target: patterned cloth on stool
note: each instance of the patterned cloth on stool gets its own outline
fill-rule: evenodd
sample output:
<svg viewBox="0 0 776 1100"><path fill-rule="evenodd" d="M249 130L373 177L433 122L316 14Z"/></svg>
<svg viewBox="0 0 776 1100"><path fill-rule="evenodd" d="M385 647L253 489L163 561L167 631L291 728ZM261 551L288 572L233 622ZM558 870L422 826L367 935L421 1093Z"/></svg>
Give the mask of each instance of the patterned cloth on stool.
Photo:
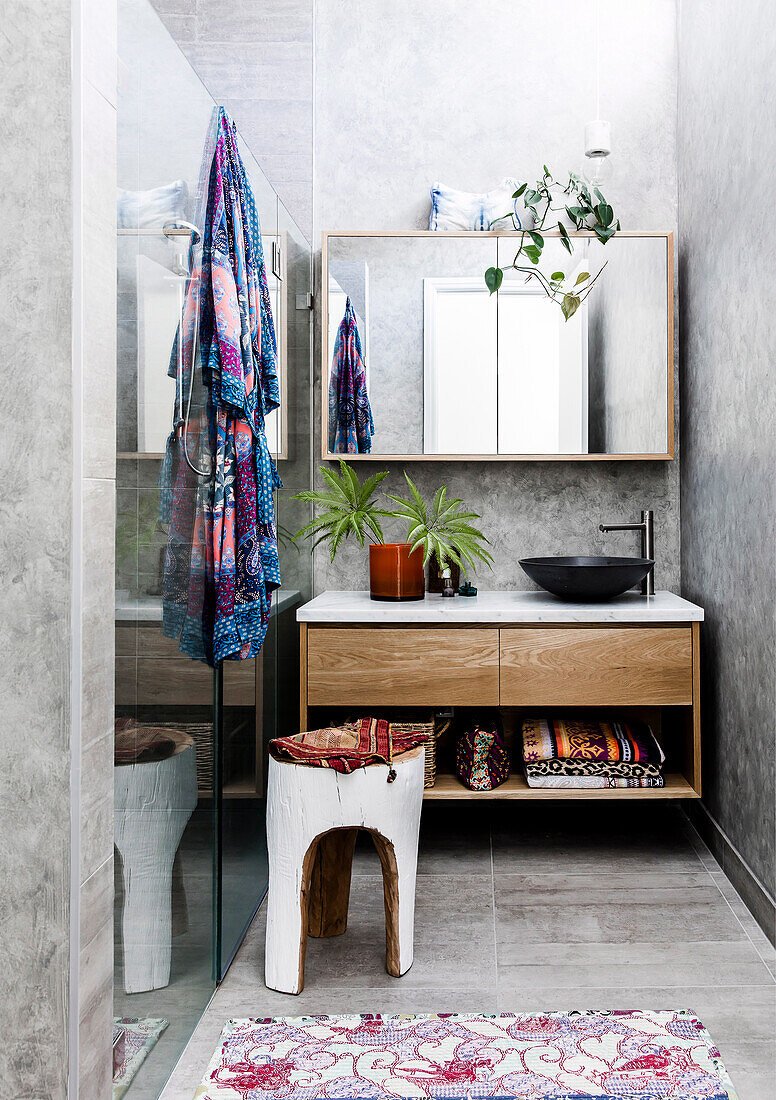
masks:
<svg viewBox="0 0 776 1100"><path fill-rule="evenodd" d="M269 760L267 835L269 854L269 886L264 978L269 989L296 994L303 990L306 936L324 937L342 934L346 928L352 861L358 829L371 833L380 858L383 872L386 922L386 968L397 978L409 969L413 960L414 906L419 826L424 782L424 751L421 745L393 758L394 782L387 782L390 765L374 764L344 773L333 768Z"/></svg>

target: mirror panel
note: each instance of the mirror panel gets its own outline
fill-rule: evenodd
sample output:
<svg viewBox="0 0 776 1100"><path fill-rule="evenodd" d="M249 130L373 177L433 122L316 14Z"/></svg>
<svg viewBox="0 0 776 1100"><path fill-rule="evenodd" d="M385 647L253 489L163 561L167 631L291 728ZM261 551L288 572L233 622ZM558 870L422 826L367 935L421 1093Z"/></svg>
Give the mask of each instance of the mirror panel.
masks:
<svg viewBox="0 0 776 1100"><path fill-rule="evenodd" d="M426 355L424 340L425 282L437 279L464 278L483 287L482 299L488 298L482 279L485 270L496 263L497 241L474 233L466 239L431 233L425 237L385 236L340 236L328 238L328 273L327 332L325 341L327 393L335 344L348 298L355 313L365 363L367 387L375 428L371 449L374 455L424 454L424 362ZM459 328L475 346L480 327L473 324ZM471 361L472 380L484 357ZM464 391L455 386L454 399L466 401ZM455 377L459 386L466 378Z"/></svg>
<svg viewBox="0 0 776 1100"><path fill-rule="evenodd" d="M619 234L604 247L586 234L575 235L573 256L569 256L558 236L547 235L540 269L547 275L560 269L571 286L584 270L597 279L588 298L567 322L558 304L549 300L538 280L508 269L520 240L515 234L415 233L324 235L324 390L323 456L334 457L336 435L328 421L340 415L340 402L351 400L330 368L347 330L342 327L348 302L352 308L374 425L371 452L350 458L574 458L673 458L672 243L670 234ZM490 296L484 282L485 269L497 264L506 270L499 294Z"/></svg>

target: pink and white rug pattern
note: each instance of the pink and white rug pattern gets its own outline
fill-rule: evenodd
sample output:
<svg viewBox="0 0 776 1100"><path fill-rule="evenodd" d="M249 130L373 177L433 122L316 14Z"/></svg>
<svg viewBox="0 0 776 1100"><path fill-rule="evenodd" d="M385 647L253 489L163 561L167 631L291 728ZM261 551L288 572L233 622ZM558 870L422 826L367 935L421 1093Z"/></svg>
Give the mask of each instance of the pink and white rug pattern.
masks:
<svg viewBox="0 0 776 1100"><path fill-rule="evenodd" d="M468 1100L477 1098L543 1100L737 1100L719 1053L699 1019L688 1011L636 1011L468 1015L319 1016L230 1020L194 1100L395 1100Z"/></svg>
<svg viewBox="0 0 776 1100"><path fill-rule="evenodd" d="M114 1018L113 1100L121 1100L126 1094L138 1070L168 1024L165 1018L125 1018Z"/></svg>

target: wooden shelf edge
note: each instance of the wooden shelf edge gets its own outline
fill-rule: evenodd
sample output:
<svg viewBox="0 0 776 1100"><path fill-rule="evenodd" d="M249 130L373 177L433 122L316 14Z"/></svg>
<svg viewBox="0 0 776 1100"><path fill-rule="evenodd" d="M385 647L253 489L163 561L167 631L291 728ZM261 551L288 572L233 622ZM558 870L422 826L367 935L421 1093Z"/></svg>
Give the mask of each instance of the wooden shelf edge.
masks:
<svg viewBox="0 0 776 1100"><path fill-rule="evenodd" d="M449 774L438 775L435 786L424 790L424 800L507 799L651 799L698 799L700 796L681 773L667 773L665 777L665 787L658 788L530 788L523 776L514 774L502 785L491 791L477 792L466 789L456 776Z"/></svg>

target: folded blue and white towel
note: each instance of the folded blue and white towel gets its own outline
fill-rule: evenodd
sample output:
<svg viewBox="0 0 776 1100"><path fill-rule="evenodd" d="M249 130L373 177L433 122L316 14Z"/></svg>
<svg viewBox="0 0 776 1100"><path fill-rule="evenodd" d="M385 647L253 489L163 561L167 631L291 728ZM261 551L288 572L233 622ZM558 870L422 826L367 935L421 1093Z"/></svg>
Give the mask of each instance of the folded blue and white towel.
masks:
<svg viewBox="0 0 776 1100"><path fill-rule="evenodd" d="M516 179L506 177L499 187L482 194L470 193L450 188L438 183L431 187L432 206L428 228L433 231L467 231L471 230L488 231L494 220L511 213L515 214L516 224L512 225L509 221L500 222L497 227L506 230L513 228L531 228L526 223L527 216L533 225L532 217L520 200L515 200L511 197L520 185Z"/></svg>

